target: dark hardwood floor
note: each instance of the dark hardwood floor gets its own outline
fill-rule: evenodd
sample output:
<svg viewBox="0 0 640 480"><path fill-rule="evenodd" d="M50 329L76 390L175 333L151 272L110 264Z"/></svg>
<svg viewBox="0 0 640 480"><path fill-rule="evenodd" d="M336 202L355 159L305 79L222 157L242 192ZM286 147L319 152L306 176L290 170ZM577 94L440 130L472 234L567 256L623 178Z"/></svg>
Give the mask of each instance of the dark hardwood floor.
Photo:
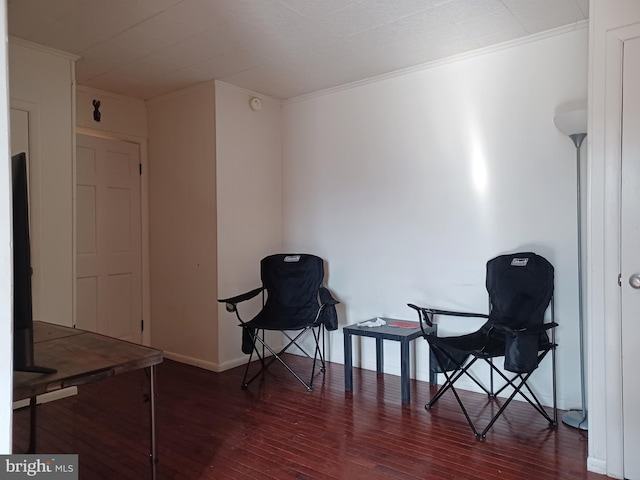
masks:
<svg viewBox="0 0 640 480"><path fill-rule="evenodd" d="M314 392L307 392L283 367L276 367L264 380L255 382L246 390L240 390L243 366L219 374L167 360L157 368L158 478L163 480L238 479L484 479L491 480L602 479L606 477L586 472L587 434L561 424L555 429L548 427L547 422L526 403L514 401L482 442L476 440L449 392L430 412L423 408L431 392L427 382L412 381L412 404L401 405L399 377L354 368L354 393L344 392L343 365L329 363L326 374L316 376ZM38 406L38 451L49 453L79 453L80 479L150 479L149 448L148 379L142 370L79 387L79 395ZM28 441L28 410L14 411L14 453L24 452ZM485 395L465 392L464 397L483 418L496 406L487 404ZM292 362L301 366L309 360L295 357Z"/></svg>

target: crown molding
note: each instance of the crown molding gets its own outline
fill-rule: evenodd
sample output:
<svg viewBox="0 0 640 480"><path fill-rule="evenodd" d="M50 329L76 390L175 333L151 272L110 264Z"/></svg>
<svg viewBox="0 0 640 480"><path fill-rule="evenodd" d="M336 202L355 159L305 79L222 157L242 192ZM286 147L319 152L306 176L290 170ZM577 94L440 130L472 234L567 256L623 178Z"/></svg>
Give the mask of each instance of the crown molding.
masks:
<svg viewBox="0 0 640 480"><path fill-rule="evenodd" d="M215 88L214 80L207 80L202 82L182 88L145 100L146 105L153 105L159 103L194 92L201 90L211 89L212 86L214 91Z"/></svg>
<svg viewBox="0 0 640 480"><path fill-rule="evenodd" d="M144 100L137 98L119 94L114 93L104 90L98 89L91 87L83 85L76 85L76 91L80 92L92 94L98 96L109 97L118 100L145 105L146 103Z"/></svg>
<svg viewBox="0 0 640 480"><path fill-rule="evenodd" d="M45 53L54 55L68 60L75 61L79 60L81 56L76 55L39 44L16 37L12 36L9 36L9 43L22 46Z"/></svg>

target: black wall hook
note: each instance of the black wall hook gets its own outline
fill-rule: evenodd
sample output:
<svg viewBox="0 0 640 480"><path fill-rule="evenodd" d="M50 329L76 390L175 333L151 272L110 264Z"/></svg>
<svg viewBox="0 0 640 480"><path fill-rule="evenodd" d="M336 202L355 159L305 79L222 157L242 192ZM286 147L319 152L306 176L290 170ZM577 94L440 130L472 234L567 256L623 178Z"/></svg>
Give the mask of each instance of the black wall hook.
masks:
<svg viewBox="0 0 640 480"><path fill-rule="evenodd" d="M93 101L93 105L94 109L93 114L94 121L99 122L100 122L101 118L101 113L99 110L101 103L99 100L94 99Z"/></svg>

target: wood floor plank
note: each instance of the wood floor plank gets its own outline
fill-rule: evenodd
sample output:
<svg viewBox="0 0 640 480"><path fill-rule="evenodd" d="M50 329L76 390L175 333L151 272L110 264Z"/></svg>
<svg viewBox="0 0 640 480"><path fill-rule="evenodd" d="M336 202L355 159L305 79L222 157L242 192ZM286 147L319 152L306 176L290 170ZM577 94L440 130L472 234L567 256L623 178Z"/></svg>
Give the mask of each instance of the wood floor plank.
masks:
<svg viewBox="0 0 640 480"><path fill-rule="evenodd" d="M587 434L561 424L553 428L525 402L513 402L481 443L475 439L452 395L447 394L428 412L423 407L435 390L424 382L412 380L412 404L401 404L399 377L354 368L353 392L344 392L343 365L328 363L326 373L315 376L314 391L309 393L285 370L275 363L272 371L243 391L240 387L244 367L216 373L168 360L157 367L158 480L256 479L293 480L425 479L452 480L597 480L605 477L586 471ZM79 453L81 480L150 478L148 377L140 370L79 387L79 395L38 406L38 451L45 453ZM14 452L23 452L28 442L28 409L14 412ZM460 391L476 418L487 421L496 407L487 403L486 395ZM306 358L287 357L300 370L309 366Z"/></svg>

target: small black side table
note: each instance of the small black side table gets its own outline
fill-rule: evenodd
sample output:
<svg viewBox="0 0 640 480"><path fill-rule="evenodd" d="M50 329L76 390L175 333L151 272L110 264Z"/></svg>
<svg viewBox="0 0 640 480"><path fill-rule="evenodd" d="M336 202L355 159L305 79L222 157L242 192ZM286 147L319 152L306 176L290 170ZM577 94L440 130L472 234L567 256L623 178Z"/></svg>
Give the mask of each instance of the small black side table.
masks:
<svg viewBox="0 0 640 480"><path fill-rule="evenodd" d="M353 387L352 364L352 335L376 338L376 366L377 373L383 373L384 352L383 347L383 340L392 340L401 342L401 396L403 405L410 403L410 377L409 344L412 340L423 336L418 322L411 322L404 320L382 318L388 324L377 327L360 327L356 324L343 327L344 347L345 391L352 391ZM437 374L435 364L431 358L430 362L429 383L434 386L437 382ZM398 322L402 324L415 323L415 328L389 326L394 322ZM437 324L425 331L437 333Z"/></svg>

